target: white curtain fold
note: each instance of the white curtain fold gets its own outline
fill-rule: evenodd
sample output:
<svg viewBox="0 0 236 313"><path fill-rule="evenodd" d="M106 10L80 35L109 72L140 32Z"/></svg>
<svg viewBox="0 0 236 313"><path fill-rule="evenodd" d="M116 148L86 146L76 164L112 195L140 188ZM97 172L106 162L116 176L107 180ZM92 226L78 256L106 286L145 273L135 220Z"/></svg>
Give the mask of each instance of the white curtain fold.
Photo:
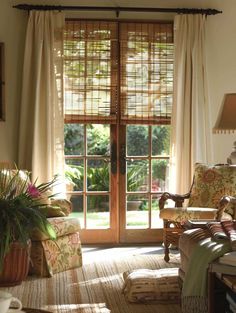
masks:
<svg viewBox="0 0 236 313"><path fill-rule="evenodd" d="M202 15L176 15L174 22L174 91L172 121L171 148L170 165L170 184L169 188L171 192L185 193L188 192L192 182L194 165L197 162L212 163L212 141L210 127L210 113L208 93L206 65L205 46L205 32L206 16Z"/></svg>
<svg viewBox="0 0 236 313"><path fill-rule="evenodd" d="M26 37L23 73L22 93L19 140L19 155L18 164L20 168L26 169L32 171L32 179L39 183L51 180L54 175L64 173L64 125L62 93L62 64L63 35L64 17L63 13L48 11L31 11L29 16Z"/></svg>

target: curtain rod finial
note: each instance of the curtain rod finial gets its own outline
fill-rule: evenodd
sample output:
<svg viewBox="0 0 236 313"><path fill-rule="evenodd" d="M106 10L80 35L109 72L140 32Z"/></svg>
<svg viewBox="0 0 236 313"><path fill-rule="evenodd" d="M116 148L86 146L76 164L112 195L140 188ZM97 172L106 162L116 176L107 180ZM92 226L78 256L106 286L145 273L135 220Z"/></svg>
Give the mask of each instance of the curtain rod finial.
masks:
<svg viewBox="0 0 236 313"><path fill-rule="evenodd" d="M221 11L214 9L207 9L208 12L207 15L214 15L223 13L223 11Z"/></svg>

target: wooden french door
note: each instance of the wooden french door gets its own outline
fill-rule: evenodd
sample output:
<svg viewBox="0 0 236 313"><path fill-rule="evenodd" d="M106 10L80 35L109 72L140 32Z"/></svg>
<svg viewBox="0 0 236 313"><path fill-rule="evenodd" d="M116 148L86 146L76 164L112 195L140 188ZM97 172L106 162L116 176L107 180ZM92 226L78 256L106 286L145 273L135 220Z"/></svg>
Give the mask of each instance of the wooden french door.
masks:
<svg viewBox="0 0 236 313"><path fill-rule="evenodd" d="M65 132L66 175L68 183L67 197L72 202L73 208L73 214L80 219L81 228L80 235L83 243L114 243L119 241L118 222L118 210L117 201L118 197L117 188L117 137L116 126L104 124L67 124Z"/></svg>
<svg viewBox="0 0 236 313"><path fill-rule="evenodd" d="M95 124L73 126L81 134L82 140L71 145L70 135L67 144L66 167L67 176L72 178L72 190L68 191L68 195L73 204L75 214L80 218L82 242L91 243L125 243L156 242L162 239L162 222L159 218L158 198L161 192L165 189L168 176L168 144L170 130L169 126L129 125L124 126Z"/></svg>
<svg viewBox="0 0 236 313"><path fill-rule="evenodd" d="M82 243L156 242L161 240L161 226L158 216L158 196L165 190L168 173L169 126L171 117L173 85L173 23L148 23L144 22L67 20L64 37L64 96L66 175L69 182L68 198L73 202L73 214L77 214L81 222L81 232Z"/></svg>
<svg viewBox="0 0 236 313"><path fill-rule="evenodd" d="M128 125L120 128L120 163L119 172L120 190L119 205L120 227L120 242L127 243L157 242L162 240L162 220L159 219L159 214L158 199L160 195L166 187L168 177L169 153L169 148L168 144L164 145L169 141L170 128L167 126L129 125Z"/></svg>

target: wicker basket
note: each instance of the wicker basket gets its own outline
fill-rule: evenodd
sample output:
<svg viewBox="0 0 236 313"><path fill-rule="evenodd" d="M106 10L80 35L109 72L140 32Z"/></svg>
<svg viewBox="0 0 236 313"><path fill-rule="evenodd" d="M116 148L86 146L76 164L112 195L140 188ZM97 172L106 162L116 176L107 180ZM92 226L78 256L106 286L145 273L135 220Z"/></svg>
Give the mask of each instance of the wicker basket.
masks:
<svg viewBox="0 0 236 313"><path fill-rule="evenodd" d="M26 247L22 246L20 243L16 242L12 243L9 253L6 256L4 260L3 269L1 273L0 274L0 287L7 286L13 286L21 284L23 280L27 277L29 269L30 253L31 246L31 242L29 239L28 246Z"/></svg>

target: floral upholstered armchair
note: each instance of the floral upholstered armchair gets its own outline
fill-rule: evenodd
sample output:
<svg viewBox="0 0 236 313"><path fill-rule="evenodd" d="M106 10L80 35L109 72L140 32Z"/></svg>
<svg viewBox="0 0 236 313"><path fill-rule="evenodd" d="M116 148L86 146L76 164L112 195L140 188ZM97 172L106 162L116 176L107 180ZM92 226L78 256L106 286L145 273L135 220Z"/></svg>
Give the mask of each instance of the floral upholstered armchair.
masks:
<svg viewBox="0 0 236 313"><path fill-rule="evenodd" d="M163 193L159 201L160 212L160 216L163 220L164 225L163 232L163 240L165 252L164 260L169 261L169 246L172 244L178 247L179 236L188 228L188 221L193 220L230 220L235 219L235 201L231 201L232 197L236 195L236 166L224 164L222 165L208 165L197 163L195 166L195 170L193 182L188 194L182 195L167 193L168 192ZM173 200L175 204L175 207L165 207L166 203L169 199Z"/></svg>
<svg viewBox="0 0 236 313"><path fill-rule="evenodd" d="M79 219L70 215L72 208L71 202L65 199L53 198L51 190L52 185L47 183L36 186L30 182L29 172L17 169L6 163L0 165L0 194L2 195L4 189L11 200L13 193L18 195L17 200L24 208L29 201L29 210L33 204L36 208L36 203L40 204L35 211L35 219L39 216L43 216L47 223L50 229L52 229L55 236L50 236L50 232L45 232L43 227L31 227L32 224L29 223L29 237L31 241L31 248L30 257L31 261L30 270L31 274L42 276L51 276L56 273L77 267L82 266L82 257L80 235L80 224ZM21 203L18 199L23 199ZM39 188L41 185L41 191Z"/></svg>

